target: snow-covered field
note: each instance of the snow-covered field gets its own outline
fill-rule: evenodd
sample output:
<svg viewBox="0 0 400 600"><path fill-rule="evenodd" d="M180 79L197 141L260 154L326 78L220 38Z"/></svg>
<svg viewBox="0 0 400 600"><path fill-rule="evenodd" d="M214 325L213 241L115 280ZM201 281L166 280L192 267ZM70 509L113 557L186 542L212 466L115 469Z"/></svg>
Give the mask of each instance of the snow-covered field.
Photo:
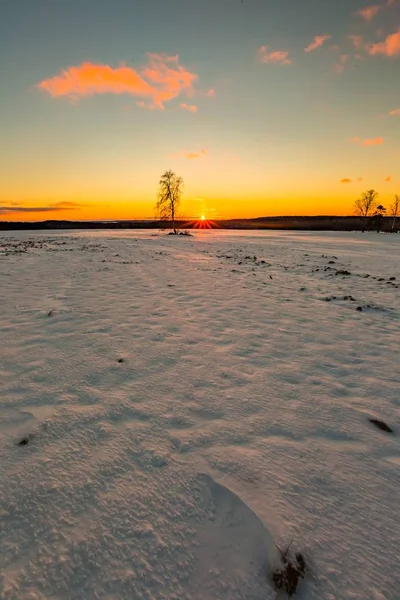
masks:
<svg viewBox="0 0 400 600"><path fill-rule="evenodd" d="M193 238L167 236L153 232L3 233L0 237L0 598L5 600L112 599L268 600L277 597L269 576L280 560L276 545L302 552L309 567L296 597L306 600L398 600L400 596L400 364L400 235L345 234L197 232ZM368 421L373 417L386 421L394 433L383 432Z"/></svg>

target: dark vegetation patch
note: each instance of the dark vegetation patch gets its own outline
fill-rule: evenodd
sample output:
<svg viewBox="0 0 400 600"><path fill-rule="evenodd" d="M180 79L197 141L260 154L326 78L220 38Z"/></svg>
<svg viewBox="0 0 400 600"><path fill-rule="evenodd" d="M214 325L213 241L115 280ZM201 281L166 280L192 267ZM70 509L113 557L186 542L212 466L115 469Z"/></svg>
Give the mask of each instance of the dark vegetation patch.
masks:
<svg viewBox="0 0 400 600"><path fill-rule="evenodd" d="M369 418L369 422L370 422L376 426L376 427L385 432L389 433L393 433L393 431L384 421L377 419L373 418Z"/></svg>
<svg viewBox="0 0 400 600"><path fill-rule="evenodd" d="M288 597L293 597L298 588L300 581L304 578L306 570L306 563L303 555L299 552L294 555L294 559L289 556L290 544L284 552L278 546L278 549L281 555L282 567L275 570L272 574L272 580L276 589L276 590L285 592Z"/></svg>
<svg viewBox="0 0 400 600"><path fill-rule="evenodd" d="M168 235L173 235L186 236L193 237L193 233L192 235L189 231L183 230L185 231L173 232L175 231L168 232Z"/></svg>
<svg viewBox="0 0 400 600"><path fill-rule="evenodd" d="M31 440L32 440L34 436L33 434L29 434L25 436L18 442L19 447L20 446L24 446L28 445Z"/></svg>
<svg viewBox="0 0 400 600"><path fill-rule="evenodd" d="M329 302L333 300L339 300L355 302L356 301L355 298L350 295L346 295L341 298L339 298L335 296L326 297L325 299L328 303Z"/></svg>
<svg viewBox="0 0 400 600"><path fill-rule="evenodd" d="M391 310L390 308L386 308L383 306L381 306L373 304L365 304L362 306L357 306L356 309L357 311L361 312L365 310L370 310L376 312L390 312Z"/></svg>

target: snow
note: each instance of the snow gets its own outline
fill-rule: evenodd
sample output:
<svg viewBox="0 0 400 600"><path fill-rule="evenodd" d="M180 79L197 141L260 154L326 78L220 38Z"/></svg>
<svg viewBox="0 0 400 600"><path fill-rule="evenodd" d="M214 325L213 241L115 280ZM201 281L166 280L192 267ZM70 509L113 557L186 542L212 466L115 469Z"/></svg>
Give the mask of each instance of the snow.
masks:
<svg viewBox="0 0 400 600"><path fill-rule="evenodd" d="M0 316L0 599L92 599L267 600L277 597L269 576L280 555L275 545L303 552L309 571L296 596L305 600L398 600L400 596L400 520L398 516L400 472L399 320L400 236L380 234L198 231L192 238L167 236L155 232L109 231L0 234L1 311ZM384 420L395 433L383 433L367 420L373 417Z"/></svg>

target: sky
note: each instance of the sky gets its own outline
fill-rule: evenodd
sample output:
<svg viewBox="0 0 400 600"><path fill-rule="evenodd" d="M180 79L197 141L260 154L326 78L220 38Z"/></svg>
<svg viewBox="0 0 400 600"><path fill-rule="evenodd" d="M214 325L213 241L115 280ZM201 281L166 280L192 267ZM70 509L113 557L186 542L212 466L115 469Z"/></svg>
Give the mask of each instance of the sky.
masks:
<svg viewBox="0 0 400 600"><path fill-rule="evenodd" d="M0 98L0 220L85 219L136 219L153 217L159 178L166 169L173 169L185 182L181 208L182 216L216 218L292 215L352 214L354 201L365 189L376 188L385 207L400 187L400 0L265 0L17 0L5 3L0 22L0 71L2 84Z"/></svg>

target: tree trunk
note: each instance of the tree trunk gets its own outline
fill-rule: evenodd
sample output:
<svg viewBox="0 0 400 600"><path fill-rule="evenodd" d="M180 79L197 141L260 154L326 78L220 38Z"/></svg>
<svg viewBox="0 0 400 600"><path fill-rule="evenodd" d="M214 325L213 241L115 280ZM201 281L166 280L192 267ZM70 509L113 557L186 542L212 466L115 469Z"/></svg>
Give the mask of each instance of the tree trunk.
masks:
<svg viewBox="0 0 400 600"><path fill-rule="evenodd" d="M176 234L177 233L175 223L175 209L174 202L172 202L171 205L171 211L172 225L174 234Z"/></svg>

